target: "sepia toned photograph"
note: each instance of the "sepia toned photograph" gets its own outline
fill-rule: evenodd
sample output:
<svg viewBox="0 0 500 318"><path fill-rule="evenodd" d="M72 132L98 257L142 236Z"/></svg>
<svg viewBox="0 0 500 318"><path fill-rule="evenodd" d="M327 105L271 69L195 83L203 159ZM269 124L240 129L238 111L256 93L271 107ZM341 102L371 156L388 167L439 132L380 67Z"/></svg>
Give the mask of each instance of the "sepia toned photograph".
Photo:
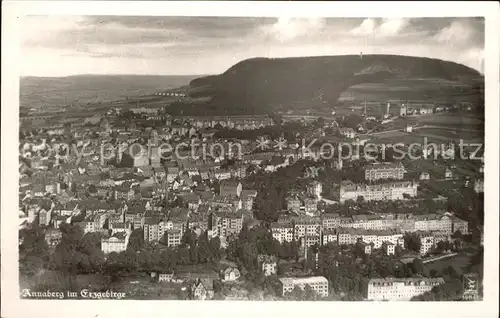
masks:
<svg viewBox="0 0 500 318"><path fill-rule="evenodd" d="M1 196L17 205L17 250L18 292L20 300L136 300L374 302L482 302L485 296L485 190L486 149L499 146L486 140L487 109L485 90L485 72L499 66L486 63L486 17L475 16L439 17L312 17L292 16L169 15L160 15L29 14L19 17L19 106L17 131L9 130L10 139L18 135L18 165L11 183L1 185L18 189L18 198Z"/></svg>

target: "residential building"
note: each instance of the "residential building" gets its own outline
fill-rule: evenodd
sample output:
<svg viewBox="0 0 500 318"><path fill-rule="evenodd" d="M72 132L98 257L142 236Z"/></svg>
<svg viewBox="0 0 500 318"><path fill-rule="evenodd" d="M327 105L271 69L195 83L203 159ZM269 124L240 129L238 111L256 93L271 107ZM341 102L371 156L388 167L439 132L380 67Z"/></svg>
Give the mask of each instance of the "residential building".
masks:
<svg viewBox="0 0 500 318"><path fill-rule="evenodd" d="M282 286L282 293L283 297L287 292L292 292L296 285L297 286L302 289L305 289L306 284L319 295L326 298L329 294L328 281L325 277L321 276L314 276L312 277L289 277L279 278Z"/></svg>
<svg viewBox="0 0 500 318"><path fill-rule="evenodd" d="M322 185L320 182L316 181L311 181L307 186L307 193L312 196L319 199L321 197L322 189Z"/></svg>
<svg viewBox="0 0 500 318"><path fill-rule="evenodd" d="M334 229L338 227L339 227L340 221L340 215L337 213L325 213L321 215L322 224L322 228L325 229Z"/></svg>
<svg viewBox="0 0 500 318"><path fill-rule="evenodd" d="M425 215L418 215L414 216L415 221L414 226L414 231L424 231L439 232L443 232L448 234L452 234L452 221L451 217L447 215L437 214L427 214Z"/></svg>
<svg viewBox="0 0 500 318"><path fill-rule="evenodd" d="M130 236L130 232L118 232L107 238L101 238L101 249L105 254L113 252L115 252L119 253L125 251L127 248Z"/></svg>
<svg viewBox="0 0 500 318"><path fill-rule="evenodd" d="M271 231L273 238L280 242L280 243L287 242L292 242L294 238L293 233L294 235L294 228L292 222L275 222L271 224Z"/></svg>
<svg viewBox="0 0 500 318"><path fill-rule="evenodd" d="M359 246L364 253L365 254L371 254L372 252L372 245L363 241L361 239L356 243L358 247Z"/></svg>
<svg viewBox="0 0 500 318"><path fill-rule="evenodd" d="M407 301L414 297L430 291L435 287L444 283L444 278L426 278L423 277L419 278L378 278L370 279L368 283L366 299L368 300L381 301Z"/></svg>
<svg viewBox="0 0 500 318"><path fill-rule="evenodd" d="M431 232L421 232L420 234L419 232L420 246L420 255L426 255L430 253L434 247L435 242L434 237Z"/></svg>
<svg viewBox="0 0 500 318"><path fill-rule="evenodd" d="M344 137L352 139L353 138L355 138L356 134L355 130L352 128L340 128L339 131L340 135L344 136Z"/></svg>
<svg viewBox="0 0 500 318"><path fill-rule="evenodd" d="M235 281L239 279L241 275L239 270L235 267L229 267L224 270L222 270L221 275L222 281L225 282L230 282Z"/></svg>
<svg viewBox="0 0 500 318"><path fill-rule="evenodd" d="M296 241L298 241L305 236L312 237L320 237L321 233L321 219L318 217L297 217L292 219L294 224L294 237Z"/></svg>
<svg viewBox="0 0 500 318"><path fill-rule="evenodd" d="M158 280L158 282L171 282L173 279L174 274L172 273L159 273L157 274Z"/></svg>
<svg viewBox="0 0 500 318"><path fill-rule="evenodd" d="M350 181L346 180L341 182L339 193L339 201L343 203L348 200L356 201L359 197L363 197L365 201L378 201L399 200L403 200L406 196L411 197L417 196L417 191L418 183L410 181L395 181L376 184L356 184Z"/></svg>
<svg viewBox="0 0 500 318"><path fill-rule="evenodd" d="M212 213L211 229L215 232L217 236L225 237L239 234L242 228L244 219L243 215L240 210L235 212L229 211L217 211Z"/></svg>
<svg viewBox="0 0 500 318"><path fill-rule="evenodd" d="M163 236L165 231L164 222L156 217L149 217L145 219L145 220L143 228L144 236L144 242L150 242L159 241Z"/></svg>
<svg viewBox="0 0 500 318"><path fill-rule="evenodd" d="M385 241L382 244L382 248L386 255L395 255L396 245L391 242Z"/></svg>
<svg viewBox="0 0 500 318"><path fill-rule="evenodd" d="M427 172L422 172L419 177L420 180L429 180L430 178L430 174Z"/></svg>
<svg viewBox="0 0 500 318"><path fill-rule="evenodd" d="M287 210L290 211L298 213L300 211L301 205L302 204L300 199L298 197L294 196L291 196L286 198L287 204Z"/></svg>
<svg viewBox="0 0 500 318"><path fill-rule="evenodd" d="M453 174L452 170L451 170L448 168L446 168L445 173L445 178L446 180L450 180L453 179Z"/></svg>
<svg viewBox="0 0 500 318"><path fill-rule="evenodd" d="M258 255L258 263L260 268L264 274L264 276L269 276L278 274L277 273L277 257L273 255L268 255L260 254L262 255Z"/></svg>
<svg viewBox="0 0 500 318"><path fill-rule="evenodd" d="M458 231L462 234L467 234L469 233L468 228L468 222L459 218L455 216L454 216L450 219L452 219L452 232L454 233Z"/></svg>
<svg viewBox="0 0 500 318"><path fill-rule="evenodd" d="M212 299L214 295L213 283L212 279L199 278L197 281L192 284L191 289L192 294L192 298L196 300L205 300Z"/></svg>
<svg viewBox="0 0 500 318"><path fill-rule="evenodd" d="M241 182L232 180L222 180L220 184L220 196L225 197L240 197L242 190L242 186Z"/></svg>
<svg viewBox="0 0 500 318"><path fill-rule="evenodd" d="M166 234L167 243L168 247L175 247L181 244L182 237L183 233L181 230L177 229L167 229L164 234L165 236Z"/></svg>
<svg viewBox="0 0 500 318"><path fill-rule="evenodd" d="M330 243L337 242L338 242L338 234L336 229L331 228L329 229L325 229L322 236L323 238L322 245L326 245Z"/></svg>
<svg viewBox="0 0 500 318"><path fill-rule="evenodd" d="M52 211L53 210L52 208L47 210L43 208L41 208L38 213L39 219L39 224L43 226L49 226L51 221Z"/></svg>
<svg viewBox="0 0 500 318"><path fill-rule="evenodd" d="M406 171L402 163L398 162L399 163L391 163L386 162L382 163L378 163L370 164L365 167L365 180L370 181L374 181L387 179L402 180Z"/></svg>

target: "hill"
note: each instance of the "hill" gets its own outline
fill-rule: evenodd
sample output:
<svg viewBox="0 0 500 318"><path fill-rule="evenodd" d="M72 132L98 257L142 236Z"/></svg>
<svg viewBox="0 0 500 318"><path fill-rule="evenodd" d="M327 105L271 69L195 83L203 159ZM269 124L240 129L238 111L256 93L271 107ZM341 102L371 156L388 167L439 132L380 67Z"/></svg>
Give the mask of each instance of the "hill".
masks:
<svg viewBox="0 0 500 318"><path fill-rule="evenodd" d="M232 108L236 111L254 109L269 110L269 107L304 102L314 105L314 101L321 101L321 104L336 104L342 92L353 86L363 83L386 83L391 80L420 79L442 79L444 84L466 82L470 84L473 79L482 78L479 72L471 68L457 63L435 59L408 56L386 55L366 55L362 57L354 54L344 56L331 56L284 58L255 58L242 61L233 66L222 74L196 78L190 82L190 95L194 97L208 97L213 98L211 104L225 109Z"/></svg>

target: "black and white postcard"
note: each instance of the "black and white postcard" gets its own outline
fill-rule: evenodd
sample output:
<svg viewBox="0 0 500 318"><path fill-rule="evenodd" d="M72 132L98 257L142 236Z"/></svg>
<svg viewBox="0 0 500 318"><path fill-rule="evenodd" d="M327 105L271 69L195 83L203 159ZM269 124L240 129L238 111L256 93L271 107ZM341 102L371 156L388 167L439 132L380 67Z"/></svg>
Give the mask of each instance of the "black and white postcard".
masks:
<svg viewBox="0 0 500 318"><path fill-rule="evenodd" d="M389 315L493 317L498 314L498 159L499 81L498 3L417 3L101 2L7 2L4 6L2 36L2 253L2 317L106 316L174 315L302 315L308 314Z"/></svg>

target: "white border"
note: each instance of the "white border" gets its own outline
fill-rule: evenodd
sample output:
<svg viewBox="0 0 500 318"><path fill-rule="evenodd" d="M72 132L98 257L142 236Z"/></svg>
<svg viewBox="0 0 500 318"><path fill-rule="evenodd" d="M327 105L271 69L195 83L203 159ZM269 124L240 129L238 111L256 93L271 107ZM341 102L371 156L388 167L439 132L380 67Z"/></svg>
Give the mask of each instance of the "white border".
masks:
<svg viewBox="0 0 500 318"><path fill-rule="evenodd" d="M498 155L499 139L498 121L499 117L499 7L497 2L306 2L299 3L283 2L129 2L68 1L62 2L24 1L20 2L3 2L2 19L2 78L1 191L2 295L2 317L94 317L123 316L138 317L199 315L204 316L229 316L248 317L285 315L290 316L316 315L385 317L389 316L464 317L498 317L498 285L499 199L499 159ZM19 45L19 21L16 17L27 14L50 15L137 15L164 16L285 16L305 17L311 16L334 17L459 17L482 16L486 18L485 65L487 117L486 125L485 200L485 260L484 302L426 303L415 302L393 303L363 302L361 307L357 302L255 302L135 301L89 301L53 300L47 301L19 300L17 250L18 169L17 164L19 89L17 61Z"/></svg>

